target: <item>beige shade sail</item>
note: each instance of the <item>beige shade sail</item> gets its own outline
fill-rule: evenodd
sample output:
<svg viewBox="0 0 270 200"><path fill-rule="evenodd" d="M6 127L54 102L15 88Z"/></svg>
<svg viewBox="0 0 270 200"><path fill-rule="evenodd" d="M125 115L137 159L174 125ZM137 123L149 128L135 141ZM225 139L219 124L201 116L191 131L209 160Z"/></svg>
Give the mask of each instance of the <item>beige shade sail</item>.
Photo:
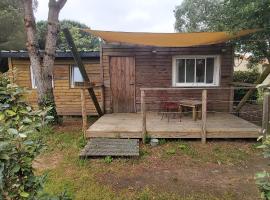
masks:
<svg viewBox="0 0 270 200"><path fill-rule="evenodd" d="M233 34L226 32L204 32L182 33L156 33L134 32L122 32L106 31L86 29L82 29L82 30L101 38L107 42L112 43L121 43L137 45L153 46L166 47L185 47L214 44L223 43L233 39L253 33L258 31L258 29L247 30L243 30Z"/></svg>

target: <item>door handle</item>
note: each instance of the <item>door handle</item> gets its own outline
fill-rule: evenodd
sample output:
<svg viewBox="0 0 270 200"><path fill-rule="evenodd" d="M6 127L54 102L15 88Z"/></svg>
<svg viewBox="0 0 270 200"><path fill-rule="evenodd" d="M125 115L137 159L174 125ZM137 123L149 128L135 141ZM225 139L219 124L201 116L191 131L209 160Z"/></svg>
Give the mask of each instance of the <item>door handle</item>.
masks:
<svg viewBox="0 0 270 200"><path fill-rule="evenodd" d="M134 83L130 83L130 85L134 85Z"/></svg>

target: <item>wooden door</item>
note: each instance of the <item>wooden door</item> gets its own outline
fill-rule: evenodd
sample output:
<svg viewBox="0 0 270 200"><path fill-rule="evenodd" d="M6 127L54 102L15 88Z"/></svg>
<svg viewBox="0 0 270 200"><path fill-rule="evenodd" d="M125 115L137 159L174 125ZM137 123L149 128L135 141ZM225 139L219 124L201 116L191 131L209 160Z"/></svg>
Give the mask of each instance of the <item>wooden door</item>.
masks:
<svg viewBox="0 0 270 200"><path fill-rule="evenodd" d="M135 58L133 57L110 57L110 74L111 86L112 100L112 104L113 112L120 113L131 112L135 112Z"/></svg>

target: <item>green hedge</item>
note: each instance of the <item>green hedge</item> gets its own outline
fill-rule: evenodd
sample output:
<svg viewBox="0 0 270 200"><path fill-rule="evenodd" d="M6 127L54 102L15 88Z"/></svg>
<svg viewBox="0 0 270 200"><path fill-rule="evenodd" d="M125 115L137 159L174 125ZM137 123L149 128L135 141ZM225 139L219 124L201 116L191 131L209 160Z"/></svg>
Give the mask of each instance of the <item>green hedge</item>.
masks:
<svg viewBox="0 0 270 200"><path fill-rule="evenodd" d="M252 70L254 71L235 71L233 75L233 82L251 83L251 84L255 83L255 82L258 78L260 74L257 70ZM234 95L234 101L240 101L246 93L249 90L245 89L236 89ZM257 100L258 96L258 92L257 91L253 93L249 99L250 100Z"/></svg>

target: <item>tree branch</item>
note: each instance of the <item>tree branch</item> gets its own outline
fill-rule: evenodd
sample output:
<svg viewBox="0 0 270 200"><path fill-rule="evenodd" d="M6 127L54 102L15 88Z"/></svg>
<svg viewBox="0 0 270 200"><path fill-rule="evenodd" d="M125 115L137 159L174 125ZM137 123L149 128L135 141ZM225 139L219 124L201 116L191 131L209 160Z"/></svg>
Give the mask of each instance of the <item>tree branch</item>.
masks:
<svg viewBox="0 0 270 200"><path fill-rule="evenodd" d="M60 10L63 8L67 1L68 0L58 0L57 3L59 11Z"/></svg>
<svg viewBox="0 0 270 200"><path fill-rule="evenodd" d="M58 13L64 6L67 1L68 0L57 0L59 1L54 0L50 0L49 3L49 9L51 7L55 8Z"/></svg>

